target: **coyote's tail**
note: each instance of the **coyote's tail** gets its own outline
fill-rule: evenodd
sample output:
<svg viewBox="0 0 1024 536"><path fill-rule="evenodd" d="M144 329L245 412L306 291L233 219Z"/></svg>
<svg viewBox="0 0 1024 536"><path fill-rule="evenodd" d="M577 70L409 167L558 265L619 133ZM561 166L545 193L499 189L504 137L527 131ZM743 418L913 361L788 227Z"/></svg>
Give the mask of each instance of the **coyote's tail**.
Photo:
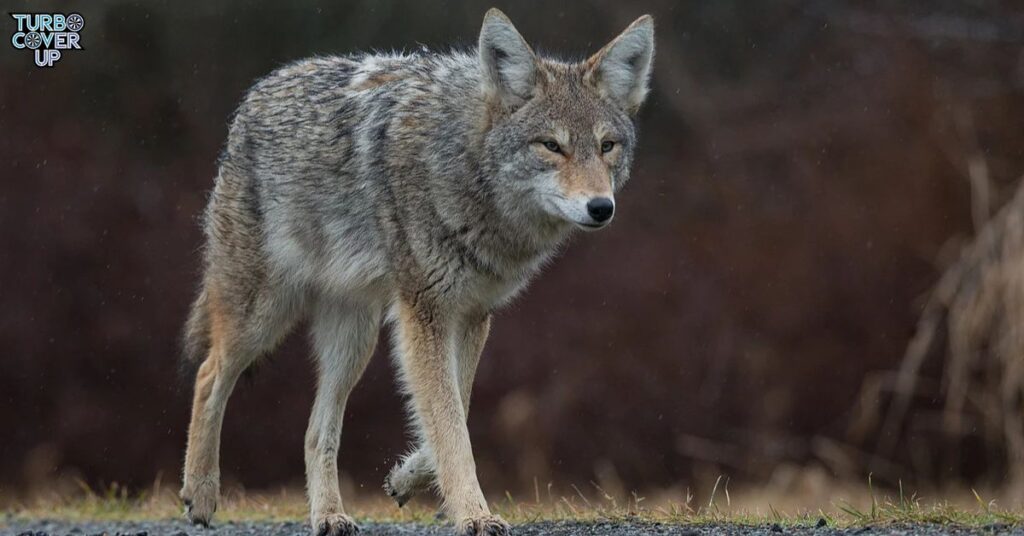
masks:
<svg viewBox="0 0 1024 536"><path fill-rule="evenodd" d="M191 376L190 372L194 371L205 357L210 345L210 321L208 309L208 299L207 292L203 289L192 304L182 335L182 371L183 375Z"/></svg>

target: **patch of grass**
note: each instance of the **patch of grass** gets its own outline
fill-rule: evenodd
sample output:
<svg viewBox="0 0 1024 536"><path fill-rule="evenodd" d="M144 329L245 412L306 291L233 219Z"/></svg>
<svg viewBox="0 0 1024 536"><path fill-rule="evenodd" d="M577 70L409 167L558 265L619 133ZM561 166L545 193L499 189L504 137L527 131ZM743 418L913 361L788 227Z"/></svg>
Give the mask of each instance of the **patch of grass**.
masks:
<svg viewBox="0 0 1024 536"><path fill-rule="evenodd" d="M869 525L937 524L976 527L997 524L1024 525L1024 512L1001 509L972 490L973 500L969 503L925 502L915 495L906 495L901 488L894 494L878 496L869 479L867 496L857 497L855 501L837 500L828 508L782 511L767 503L764 510L750 510L734 505L727 486L720 478L707 501L698 501L688 492L683 499L650 501L634 493L627 498L617 498L593 484L595 490L588 494L573 485L574 493L563 496L555 495L549 486L545 497L537 489L530 500L517 499L507 492L502 500L492 500L492 509L514 524L548 521L597 522L601 521L700 525L705 524L813 526L824 520L831 527L855 527ZM100 491L83 486L76 493L42 495L30 501L6 504L9 518L123 521L173 519L181 517L181 505L173 491L155 486L151 490L134 493L115 485ZM301 490L284 490L276 493L229 491L223 495L217 514L219 520L260 521L305 521L307 514L305 497ZM356 497L345 504L360 521L434 523L438 520L430 500L422 500L399 510L386 496L375 500Z"/></svg>
<svg viewBox="0 0 1024 536"><path fill-rule="evenodd" d="M1024 512L999 509L994 500L985 501L976 490L970 490L976 502L976 508L968 508L943 501L925 505L916 495L906 496L901 482L896 496L879 499L876 495L869 476L869 485L871 504L870 509L866 510L858 509L846 501L836 506L845 516L845 524L851 526L874 524L927 524L981 526L996 524L1017 525L1024 523Z"/></svg>

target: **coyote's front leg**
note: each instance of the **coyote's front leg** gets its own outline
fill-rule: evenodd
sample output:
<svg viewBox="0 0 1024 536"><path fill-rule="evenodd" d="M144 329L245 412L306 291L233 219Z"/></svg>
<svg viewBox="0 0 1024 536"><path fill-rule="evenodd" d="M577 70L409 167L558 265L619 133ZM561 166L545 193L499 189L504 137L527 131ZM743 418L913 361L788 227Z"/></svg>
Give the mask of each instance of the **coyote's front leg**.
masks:
<svg viewBox="0 0 1024 536"><path fill-rule="evenodd" d="M455 521L458 533L468 535L506 535L510 533L508 524L499 517L491 514L478 482L465 415L465 409L460 391L456 346L461 342L455 334L458 323L454 316L433 304L420 300L414 305L404 301L399 305L400 355L403 377L411 394L416 423L423 438L430 447L435 457L437 482L443 499L443 507L449 518Z"/></svg>
<svg viewBox="0 0 1024 536"><path fill-rule="evenodd" d="M455 352L459 374L459 389L464 412L464 417L468 416L473 383L479 359L489 332L490 322L490 314L477 316L472 314L458 323L455 335ZM417 493L429 489L435 479L435 466L434 457L429 447L420 440L415 450L397 462L385 480L385 490L401 507Z"/></svg>

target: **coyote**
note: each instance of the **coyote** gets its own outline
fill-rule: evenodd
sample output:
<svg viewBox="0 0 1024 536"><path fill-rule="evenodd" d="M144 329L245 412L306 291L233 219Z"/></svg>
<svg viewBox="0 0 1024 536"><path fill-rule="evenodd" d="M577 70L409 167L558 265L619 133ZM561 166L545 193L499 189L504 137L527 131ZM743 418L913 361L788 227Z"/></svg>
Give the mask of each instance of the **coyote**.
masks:
<svg viewBox="0 0 1024 536"><path fill-rule="evenodd" d="M253 85L234 116L204 220L205 239L203 280L184 329L185 358L198 364L181 494L190 521L208 525L218 501L220 434L226 403L241 373L283 338L300 319L309 319L318 372L317 391L305 439L305 460L312 533L319 536L351 535L358 528L343 509L337 474L337 455L347 397L373 355L382 321L392 322L394 357L410 410L416 445L389 473L384 488L401 506L415 493L436 485L444 511L460 535L509 534L509 525L489 510L477 478L466 421L473 379L494 310L520 291L573 231L603 228L614 218L614 193L626 183L637 142L634 119L647 93L654 52L654 19L643 15L592 57L575 64L537 56L505 15L493 8L485 14L477 48L471 52L354 55L306 59L279 69Z"/></svg>

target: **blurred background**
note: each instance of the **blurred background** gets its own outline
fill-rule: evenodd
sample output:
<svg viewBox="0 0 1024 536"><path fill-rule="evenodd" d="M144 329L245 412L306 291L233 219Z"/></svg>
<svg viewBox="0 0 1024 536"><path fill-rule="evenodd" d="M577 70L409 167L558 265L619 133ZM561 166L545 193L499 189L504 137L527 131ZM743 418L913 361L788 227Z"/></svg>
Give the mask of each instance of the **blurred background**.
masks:
<svg viewBox="0 0 1024 536"><path fill-rule="evenodd" d="M491 492L533 493L534 486L598 483L610 492L709 489L720 475L752 486L783 482L810 473L831 482L875 480L876 485L1024 487L1024 336L1024 255L1024 202L1013 197L1024 168L1024 8L1017 2L989 0L697 2L379 1L325 2L39 2L10 4L5 11L82 13L82 51L68 51L53 68L36 68L28 51L0 45L0 493L18 498L66 482L146 488L158 480L175 485L183 455L192 381L178 377L178 335L199 277L199 222L232 111L252 81L284 63L312 54L473 45L486 8L500 6L540 51L580 55L595 51L643 12L655 15L658 46L652 96L641 114L642 145L632 180L619 199L621 213L608 231L579 237L521 298L498 315L478 375L469 424L483 484ZM303 436L314 391L304 327L235 391L224 426L222 471L228 484L258 489L303 485ZM406 448L403 410L388 357L380 350L349 403L339 459L347 484L375 494L391 464ZM4 37L15 32L15 20L5 18Z"/></svg>

